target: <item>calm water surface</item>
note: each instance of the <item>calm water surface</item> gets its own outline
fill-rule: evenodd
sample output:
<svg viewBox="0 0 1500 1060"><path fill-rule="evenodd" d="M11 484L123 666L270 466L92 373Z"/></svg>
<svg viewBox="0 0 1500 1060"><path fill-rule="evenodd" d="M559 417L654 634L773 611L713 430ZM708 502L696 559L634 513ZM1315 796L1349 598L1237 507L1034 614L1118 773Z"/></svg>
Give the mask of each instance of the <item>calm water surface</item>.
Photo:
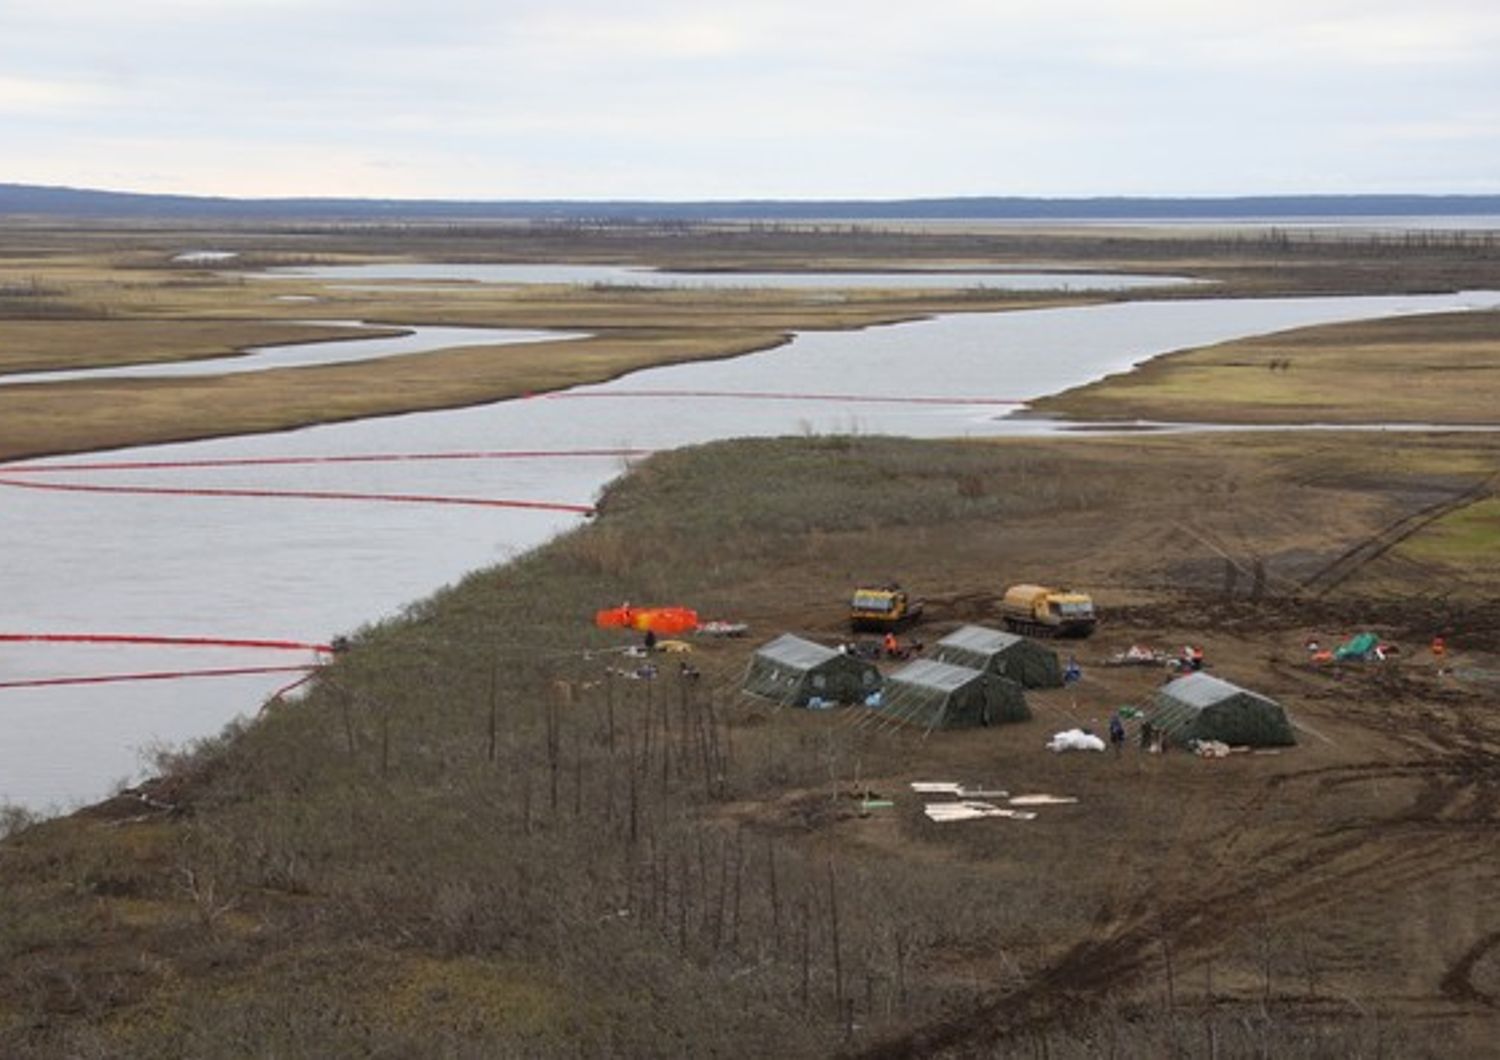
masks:
<svg viewBox="0 0 1500 1060"><path fill-rule="evenodd" d="M396 263L273 269L265 275L340 281L463 281L475 283L513 285L541 284L673 288L755 289L956 289L1037 290L1121 290L1173 286L1198 282L1188 278L1062 271L948 272L935 271L807 273L707 272L671 272L639 267L577 264L486 264Z"/></svg>
<svg viewBox="0 0 1500 1060"><path fill-rule="evenodd" d="M438 326L403 326L404 335L376 338L352 338L320 342L248 348L239 354L195 360L103 368L0 374L0 385L62 382L81 379L144 378L172 378L238 374L276 369L357 362L445 349L561 340L576 337L567 333L529 330ZM359 321L310 321L306 323L355 328L364 327Z"/></svg>

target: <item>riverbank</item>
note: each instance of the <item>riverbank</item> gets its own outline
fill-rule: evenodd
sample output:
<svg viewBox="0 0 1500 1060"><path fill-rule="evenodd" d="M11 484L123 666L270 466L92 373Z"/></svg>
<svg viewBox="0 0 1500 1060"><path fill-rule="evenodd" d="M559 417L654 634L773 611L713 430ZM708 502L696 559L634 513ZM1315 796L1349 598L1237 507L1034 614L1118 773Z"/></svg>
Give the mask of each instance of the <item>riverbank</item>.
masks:
<svg viewBox="0 0 1500 1060"><path fill-rule="evenodd" d="M135 793L13 836L0 855L0 1043L9 1054L201 1055L233 1040L246 1050L570 1053L769 1049L798 1057L938 1040L960 1050L1021 1036L1061 1053L1110 1033L1123 1051L1156 1052L1174 1033L1290 1052L1310 1045L1357 1053L1376 1038L1406 1056L1463 1053L1487 1040L1495 957L1478 946L1493 926L1500 860L1484 778L1500 744L1481 686L1439 673L1422 650L1434 627L1450 632L1454 666L1489 671L1500 656L1494 568L1478 552L1412 560L1426 531L1392 542L1333 584L1322 572L1397 521L1471 489L1496 467L1500 444L1486 436L1213 436L960 443L831 437L719 444L656 456L611 488L596 522L506 567L484 571L358 636L302 701L272 708L254 725L163 760L161 778ZM1044 575L1092 590L1106 617L1098 636L1075 646L1087 677L1071 690L1033 693L1033 722L925 736L858 724L858 712L777 711L735 693L751 645L786 628L825 639L841 635L848 586L895 573L930 601L924 639L964 621L994 622L1005 583ZM1203 642L1213 672L1278 697L1302 726L1299 746L1280 755L1212 763L1187 756L1055 757L1040 748L1052 730L1100 721L1156 686L1156 673L1101 668L1103 656L1142 641L1165 646ZM695 641L693 679L664 664L656 683L621 678L620 637L591 627L592 609L624 600L685 603L751 624L750 641ZM1081 798L1035 821L934 825L908 783L936 777ZM1403 647L1394 665L1319 670L1302 643L1368 627ZM1226 580L1227 564L1263 567L1260 590ZM893 808L861 813L855 792L892 800ZM1440 918L1434 931L1403 930L1419 917Z"/></svg>
<svg viewBox="0 0 1500 1060"><path fill-rule="evenodd" d="M1088 420L1144 420L1164 422L1293 425L1307 423L1344 424L1402 423L1467 425L1500 423L1500 311L1411 316L1307 328L1157 357L1129 371L1034 402L1038 412Z"/></svg>
<svg viewBox="0 0 1500 1060"><path fill-rule="evenodd" d="M1263 297L1500 287L1500 268L1486 244L1457 233L1414 241L1375 236L1302 238L1273 233L1204 234L1088 233L1049 230L924 232L874 226L760 228L712 225L680 227L425 226L307 226L296 231L228 227L127 225L114 229L12 221L4 226L10 243L0 268L0 367L21 371L206 357L271 341L334 337L335 331L306 330L308 318L365 321L378 326L417 324L534 328L591 332L592 338L561 350L442 351L380 365L276 371L255 379L56 384L0 393L0 460L287 428L423 409L464 407L578 383L602 381L647 365L716 358L773 346L794 331L861 328L938 315L1140 299L1141 293L862 290L829 297L826 292L565 287L507 288L475 284L359 286L244 276L274 266L407 259L434 261L577 261L719 271L1046 268L1194 277L1207 283L1150 292L1150 298ZM207 248L227 258L179 261Z"/></svg>
<svg viewBox="0 0 1500 1060"><path fill-rule="evenodd" d="M106 257L19 258L0 266L0 368L16 372L197 360L269 342L299 342L384 334L411 324L540 329L592 334L565 342L466 347L343 365L278 369L243 376L67 381L0 388L0 460L256 433L415 411L461 408L588 383L605 382L641 368L727 358L780 345L795 331L855 330L950 313L1038 308L1095 301L1099 295L1054 293L863 290L831 297L825 291L648 289L547 286L529 287L366 285L359 289L311 280L247 280L234 274L113 262ZM364 330L307 324L308 318L365 321Z"/></svg>

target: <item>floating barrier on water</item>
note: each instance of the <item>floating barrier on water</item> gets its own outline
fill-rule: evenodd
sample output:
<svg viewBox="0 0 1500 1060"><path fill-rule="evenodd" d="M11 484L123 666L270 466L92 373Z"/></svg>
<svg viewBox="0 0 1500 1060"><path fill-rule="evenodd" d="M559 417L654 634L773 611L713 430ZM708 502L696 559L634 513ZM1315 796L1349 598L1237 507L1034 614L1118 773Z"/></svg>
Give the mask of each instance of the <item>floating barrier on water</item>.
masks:
<svg viewBox="0 0 1500 1060"><path fill-rule="evenodd" d="M397 493L206 486L180 487L150 485L65 482L38 480L31 476L51 476L94 472L196 470L208 468L280 467L322 465L587 458L631 458L650 454L650 450L635 448L611 448L607 449L470 451L229 458L171 461L113 461L43 462L0 466L0 486L43 491L181 497L249 498L449 505L551 511L591 516L596 512L592 505L542 500Z"/></svg>
<svg viewBox="0 0 1500 1060"><path fill-rule="evenodd" d="M0 644L39 644L267 650L272 651L311 652L324 657L335 652L334 645L281 639L102 633L36 633L0 632ZM0 690L170 680L192 678L245 676L278 673L295 673L303 676L280 691L286 691L305 681L321 664L322 658L317 662L294 665L224 667L42 677L0 681Z"/></svg>
<svg viewBox="0 0 1500 1060"><path fill-rule="evenodd" d="M333 645L278 639L240 638L102 633L0 633L0 643L110 644L121 645L268 649L330 653L334 651Z"/></svg>

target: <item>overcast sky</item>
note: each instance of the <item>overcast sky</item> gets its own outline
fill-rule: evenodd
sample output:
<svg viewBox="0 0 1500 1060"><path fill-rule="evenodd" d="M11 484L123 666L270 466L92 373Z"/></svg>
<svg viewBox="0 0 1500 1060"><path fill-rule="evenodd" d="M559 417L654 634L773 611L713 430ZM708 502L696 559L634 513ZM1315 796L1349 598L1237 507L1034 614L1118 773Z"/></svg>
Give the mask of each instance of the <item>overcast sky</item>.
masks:
<svg viewBox="0 0 1500 1060"><path fill-rule="evenodd" d="M315 195L460 198L889 198L959 195L1188 195L1387 192L1500 193L1500 0L794 0L0 0L0 181L243 196Z"/></svg>

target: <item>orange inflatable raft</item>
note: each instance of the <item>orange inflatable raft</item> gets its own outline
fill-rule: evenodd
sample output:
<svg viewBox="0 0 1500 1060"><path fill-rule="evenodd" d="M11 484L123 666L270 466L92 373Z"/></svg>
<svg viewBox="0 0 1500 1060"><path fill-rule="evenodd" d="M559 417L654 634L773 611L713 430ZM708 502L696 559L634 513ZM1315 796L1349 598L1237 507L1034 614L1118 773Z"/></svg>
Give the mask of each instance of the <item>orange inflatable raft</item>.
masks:
<svg viewBox="0 0 1500 1060"><path fill-rule="evenodd" d="M674 636L696 630L699 625L698 613L690 608L678 606L639 608L627 604L619 607L597 611L595 618L596 625L601 628L625 628L642 632L653 631L660 635Z"/></svg>

